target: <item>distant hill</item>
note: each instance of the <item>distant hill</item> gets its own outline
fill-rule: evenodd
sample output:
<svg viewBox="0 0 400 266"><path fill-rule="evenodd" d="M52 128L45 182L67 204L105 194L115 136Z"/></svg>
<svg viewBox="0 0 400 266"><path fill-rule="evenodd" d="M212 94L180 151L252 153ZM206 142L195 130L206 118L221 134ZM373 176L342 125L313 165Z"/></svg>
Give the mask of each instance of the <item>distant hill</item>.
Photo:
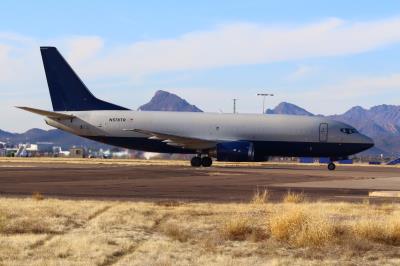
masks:
<svg viewBox="0 0 400 266"><path fill-rule="evenodd" d="M145 111L168 111L191 112L202 112L202 110L195 106L190 104L185 100L174 94L162 90L158 90L149 102L139 107L138 110Z"/></svg>
<svg viewBox="0 0 400 266"><path fill-rule="evenodd" d="M4 131L0 129L0 140L7 140L5 139L13 137L13 134L9 132L5 131Z"/></svg>

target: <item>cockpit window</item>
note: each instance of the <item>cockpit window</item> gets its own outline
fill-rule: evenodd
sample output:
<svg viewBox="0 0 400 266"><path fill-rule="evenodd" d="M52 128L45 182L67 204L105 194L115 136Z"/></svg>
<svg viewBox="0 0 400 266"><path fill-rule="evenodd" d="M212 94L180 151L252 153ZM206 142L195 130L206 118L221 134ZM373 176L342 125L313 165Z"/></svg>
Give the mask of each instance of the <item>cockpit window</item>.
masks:
<svg viewBox="0 0 400 266"><path fill-rule="evenodd" d="M340 131L346 134L351 134L358 133L358 131L356 129L352 128L341 128Z"/></svg>

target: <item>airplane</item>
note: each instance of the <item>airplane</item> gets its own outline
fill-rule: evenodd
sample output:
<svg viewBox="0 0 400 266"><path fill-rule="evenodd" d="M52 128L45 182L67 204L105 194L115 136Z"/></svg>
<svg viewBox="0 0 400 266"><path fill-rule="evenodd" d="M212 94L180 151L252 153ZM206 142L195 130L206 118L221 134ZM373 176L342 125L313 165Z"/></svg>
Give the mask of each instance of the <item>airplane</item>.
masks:
<svg viewBox="0 0 400 266"><path fill-rule="evenodd" d="M328 170L335 170L335 161L347 159L349 155L361 152L374 146L373 140L357 131L354 127L341 122L318 116L302 116L270 114L241 114L145 111L134 111L124 107L98 99L89 90L55 47L40 47L43 62L52 104L53 112L29 107L17 107L45 117L45 122L49 125L76 135L103 143L126 148L151 152L191 154L195 155L191 160L191 167L211 167L214 158L218 161L248 162L253 161L267 161L270 156L299 157L329 157Z"/></svg>

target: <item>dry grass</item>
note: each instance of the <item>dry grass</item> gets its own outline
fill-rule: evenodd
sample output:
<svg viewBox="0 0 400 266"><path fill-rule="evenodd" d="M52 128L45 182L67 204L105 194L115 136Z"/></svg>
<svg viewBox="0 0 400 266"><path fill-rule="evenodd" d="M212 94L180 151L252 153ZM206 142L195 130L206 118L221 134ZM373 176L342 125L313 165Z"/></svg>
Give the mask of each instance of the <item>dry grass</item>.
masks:
<svg viewBox="0 0 400 266"><path fill-rule="evenodd" d="M270 191L266 188L265 188L261 191L257 186L257 188L251 200L251 203L256 204L263 204L267 203L271 196L271 195Z"/></svg>
<svg viewBox="0 0 400 266"><path fill-rule="evenodd" d="M372 240L370 241L381 242L390 245L400 245L400 215L395 215L387 217L381 218L383 217L368 218L360 220L356 222L350 222L350 227L354 236L361 239Z"/></svg>
<svg viewBox="0 0 400 266"><path fill-rule="evenodd" d="M6 218L3 212L0 212L0 232L4 232L4 227L6 223Z"/></svg>
<svg viewBox="0 0 400 266"><path fill-rule="evenodd" d="M300 203L304 201L305 200L305 196L303 192L302 193L298 193L292 192L290 190L284 195L283 200L283 202L286 203Z"/></svg>
<svg viewBox="0 0 400 266"><path fill-rule="evenodd" d="M165 234L167 236L174 240L182 242L186 242L190 237L190 233L188 229L183 228L183 226L178 224L174 222L169 222L163 225L162 224L161 232Z"/></svg>
<svg viewBox="0 0 400 266"><path fill-rule="evenodd" d="M310 246L315 247L319 247L336 240L338 228L327 218L325 214L318 213L298 207L292 207L276 213L270 217L268 221L272 236L278 240L287 242L298 247Z"/></svg>
<svg viewBox="0 0 400 266"><path fill-rule="evenodd" d="M400 204L385 204L381 205L365 204L306 202L294 203L269 203L261 199L262 204L248 204L174 203L156 203L101 201L78 201L47 199L38 201L32 198L22 199L0 198L0 264L9 265L263 265L400 265ZM262 192L258 197L265 199Z"/></svg>
<svg viewBox="0 0 400 266"><path fill-rule="evenodd" d="M32 198L35 200L43 200L44 198L43 194L42 194L39 192L33 192L32 194Z"/></svg>
<svg viewBox="0 0 400 266"><path fill-rule="evenodd" d="M158 206L171 207L176 207L181 205L182 203L178 201L174 200L161 200L163 201L158 201L154 203Z"/></svg>
<svg viewBox="0 0 400 266"><path fill-rule="evenodd" d="M242 241L249 237L255 230L254 226L253 226L248 218L239 215L239 216L232 217L232 218L224 222L220 229L220 233L222 237L229 240L238 241Z"/></svg>

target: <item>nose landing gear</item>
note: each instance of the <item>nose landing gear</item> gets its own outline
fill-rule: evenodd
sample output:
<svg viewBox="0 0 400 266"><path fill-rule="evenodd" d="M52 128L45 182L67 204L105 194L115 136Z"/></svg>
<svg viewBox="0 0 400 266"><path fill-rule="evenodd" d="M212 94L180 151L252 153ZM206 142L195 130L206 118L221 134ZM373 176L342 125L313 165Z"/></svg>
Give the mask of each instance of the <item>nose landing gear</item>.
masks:
<svg viewBox="0 0 400 266"><path fill-rule="evenodd" d="M335 163L331 162L328 164L328 170L332 171L335 170L336 166Z"/></svg>
<svg viewBox="0 0 400 266"><path fill-rule="evenodd" d="M191 166L194 167L199 167L201 166L206 167L210 167L212 164L212 159L208 156L203 157L199 156L196 156L191 159Z"/></svg>

